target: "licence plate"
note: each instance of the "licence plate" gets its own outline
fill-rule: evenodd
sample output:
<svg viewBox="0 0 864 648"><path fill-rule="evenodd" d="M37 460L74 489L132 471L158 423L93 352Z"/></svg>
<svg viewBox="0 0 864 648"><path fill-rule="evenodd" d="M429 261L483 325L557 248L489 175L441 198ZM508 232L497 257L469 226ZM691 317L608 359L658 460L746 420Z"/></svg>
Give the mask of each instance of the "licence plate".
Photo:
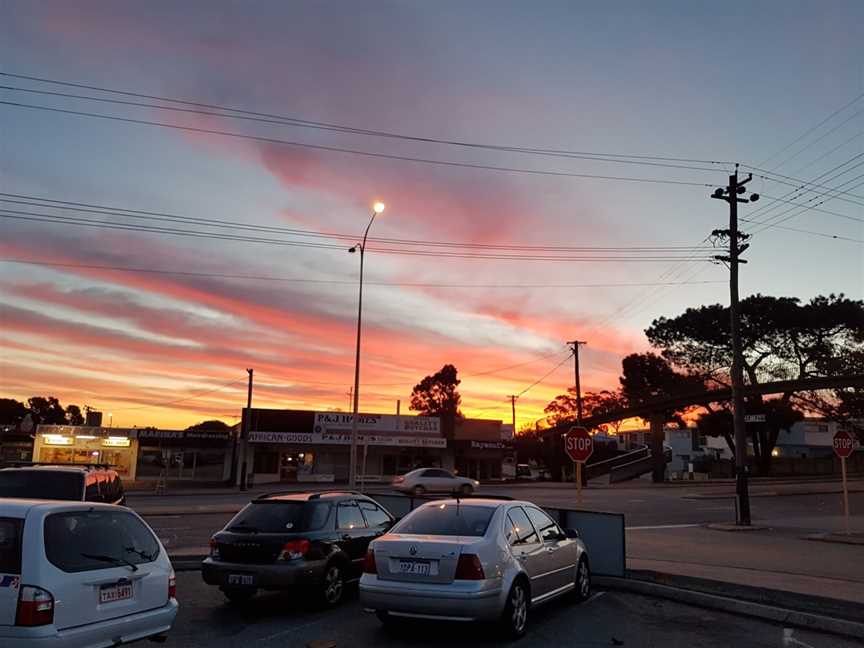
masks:
<svg viewBox="0 0 864 648"><path fill-rule="evenodd" d="M249 586L254 585L254 575L239 575L233 574L228 576L227 581L229 585L245 585Z"/></svg>
<svg viewBox="0 0 864 648"><path fill-rule="evenodd" d="M399 565L400 573L404 574L408 574L426 576L430 575L430 562L426 561L400 560Z"/></svg>
<svg viewBox="0 0 864 648"><path fill-rule="evenodd" d="M123 600L131 599L133 596L133 588L131 583L119 583L114 585L104 585L100 587L99 596L100 604L110 603Z"/></svg>

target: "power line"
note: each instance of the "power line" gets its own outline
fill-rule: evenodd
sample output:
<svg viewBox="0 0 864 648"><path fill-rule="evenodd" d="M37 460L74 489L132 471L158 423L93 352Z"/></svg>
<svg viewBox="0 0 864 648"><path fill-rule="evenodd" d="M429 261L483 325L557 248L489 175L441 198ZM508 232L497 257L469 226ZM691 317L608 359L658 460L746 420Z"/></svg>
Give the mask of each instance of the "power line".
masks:
<svg viewBox="0 0 864 648"><path fill-rule="evenodd" d="M85 269L150 274L259 281L356 286L357 280L339 280L313 279L258 275L250 275L210 272L171 270L111 265L52 262L13 258L0 258L0 262L6 263L52 267ZM387 287L406 287L472 289L537 289L647 287L662 285L672 285L725 283L721 281L680 282L657 283L647 282L589 283L585 284L484 284L364 281L365 284Z"/></svg>
<svg viewBox="0 0 864 648"><path fill-rule="evenodd" d="M807 130L786 146L766 159L759 163L759 166L763 166L773 159L780 155L815 131L834 117L856 103L862 98L864 98L864 93L861 93L845 104L841 107L837 109L821 121L814 126ZM778 169L783 163L774 166Z"/></svg>
<svg viewBox="0 0 864 648"><path fill-rule="evenodd" d="M19 74L0 72L0 76L95 91L112 94L147 99L221 111L215 116L226 117L234 117L241 115L260 118L266 121L287 125L315 128L345 133L375 136L418 142L502 151L564 157L615 158L622 160L644 160L722 165L727 166L732 162L663 156L653 156L637 154L622 154L529 147L521 147L470 142L456 140L414 136L379 130L368 129L261 112L238 108L121 90L106 87ZM133 102L121 102L104 98L78 96L31 89L0 86L4 89L115 103L127 103L131 105L140 105ZM146 107L167 108L169 107L147 104ZM237 115L224 115L225 111ZM616 161L611 159L604 161Z"/></svg>
<svg viewBox="0 0 864 648"><path fill-rule="evenodd" d="M814 231L775 224L770 224L769 227L784 230L806 234L821 237L858 243L864 243L864 239L857 239L840 235L831 234L823 232ZM766 223L762 221L755 221L748 219L739 217L739 220L758 225ZM726 283L724 282L711 282L714 283Z"/></svg>
<svg viewBox="0 0 864 648"><path fill-rule="evenodd" d="M205 225L211 227L246 230L353 242L358 238L356 234L324 232L215 219L185 216L174 214L54 199L36 196L0 192L1 202L30 206L94 214L149 220L157 220L187 224ZM409 246L425 246L510 251L536 251L549 252L590 251L649 251L662 250L676 251L694 249L687 246L567 246L512 244L487 244L460 242L432 241L369 236L368 240L381 243L390 243Z"/></svg>
<svg viewBox="0 0 864 648"><path fill-rule="evenodd" d="M63 217L54 215L5 209L0 211L0 218L103 229L221 240L304 248L345 250L342 246L330 244L225 234L133 224L108 223L91 219ZM670 255L644 256L622 256L624 252L609 254L602 256L568 256L544 254L510 254L468 253L418 250L406 250L376 247L369 250L381 254L443 258L558 262L581 262L586 261L609 262L660 262L678 258ZM711 260L706 256L705 261Z"/></svg>
<svg viewBox="0 0 864 648"><path fill-rule="evenodd" d="M188 126L81 111L7 101L0 101L0 105L115 121L143 125L256 141L265 143L356 155L360 156L434 165L544 176L636 182L643 183L707 187L714 186L704 183L678 180L590 174L489 165L406 156L382 153L349 148L299 142L227 131Z"/></svg>
<svg viewBox="0 0 864 648"><path fill-rule="evenodd" d="M202 396L217 392L239 383L246 381L244 380L234 380L215 388L196 393L186 397L160 403L152 403L140 406L128 407L120 408L123 410L133 410L146 409L154 407L162 407L176 404L201 397Z"/></svg>
<svg viewBox="0 0 864 648"><path fill-rule="evenodd" d="M565 357L548 372L542 376L542 377L531 384L516 395L517 399L522 396L534 387L540 384L550 376L562 366L566 362L572 357L572 353L568 353L566 357Z"/></svg>

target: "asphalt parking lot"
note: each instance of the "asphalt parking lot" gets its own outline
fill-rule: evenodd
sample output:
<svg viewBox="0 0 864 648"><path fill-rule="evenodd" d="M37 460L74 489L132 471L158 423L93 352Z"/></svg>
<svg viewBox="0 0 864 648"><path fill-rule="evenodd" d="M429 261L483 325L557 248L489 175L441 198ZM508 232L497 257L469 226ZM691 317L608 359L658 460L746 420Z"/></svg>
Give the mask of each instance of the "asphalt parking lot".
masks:
<svg viewBox="0 0 864 648"><path fill-rule="evenodd" d="M784 626L627 593L599 591L589 602L580 605L569 599L558 600L532 612L528 636L517 642L504 642L493 628L485 625L435 622L408 623L397 631L385 631L374 616L362 611L355 589L350 590L344 605L332 610L321 610L309 602L308 592L262 594L243 606L228 605L219 590L203 583L199 572L178 573L178 596L181 608L175 627L169 636L167 647L237 648L243 645L335 648L455 646L492 646L517 645L523 648L562 646L595 648L599 646L709 648L749 647L848 648L862 645L838 637L796 630L784 638Z"/></svg>

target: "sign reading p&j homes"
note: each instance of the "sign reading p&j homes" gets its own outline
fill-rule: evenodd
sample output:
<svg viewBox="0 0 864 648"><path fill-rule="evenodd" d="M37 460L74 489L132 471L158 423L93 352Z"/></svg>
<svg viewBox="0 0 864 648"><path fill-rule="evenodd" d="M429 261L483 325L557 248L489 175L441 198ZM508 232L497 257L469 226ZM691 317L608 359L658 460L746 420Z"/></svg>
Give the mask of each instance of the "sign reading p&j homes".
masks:
<svg viewBox="0 0 864 648"><path fill-rule="evenodd" d="M409 416L401 416L382 414L368 414L358 413L357 429L364 432L373 432L377 434L412 435L423 435L440 436L440 420L435 417ZM343 412L316 412L313 433L324 433L351 430L352 426L352 414Z"/></svg>

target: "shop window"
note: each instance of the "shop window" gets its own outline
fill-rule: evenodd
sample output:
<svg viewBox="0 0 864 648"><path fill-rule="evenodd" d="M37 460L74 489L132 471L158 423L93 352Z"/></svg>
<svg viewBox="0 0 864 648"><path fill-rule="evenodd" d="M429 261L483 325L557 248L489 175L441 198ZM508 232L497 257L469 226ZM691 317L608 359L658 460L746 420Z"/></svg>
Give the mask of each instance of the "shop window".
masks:
<svg viewBox="0 0 864 648"><path fill-rule="evenodd" d="M392 455L385 455L382 459L382 475L397 475L397 457Z"/></svg>
<svg viewBox="0 0 864 648"><path fill-rule="evenodd" d="M279 471L279 453L275 452L264 452L256 451L254 456L253 469L254 473L259 474L277 474Z"/></svg>

